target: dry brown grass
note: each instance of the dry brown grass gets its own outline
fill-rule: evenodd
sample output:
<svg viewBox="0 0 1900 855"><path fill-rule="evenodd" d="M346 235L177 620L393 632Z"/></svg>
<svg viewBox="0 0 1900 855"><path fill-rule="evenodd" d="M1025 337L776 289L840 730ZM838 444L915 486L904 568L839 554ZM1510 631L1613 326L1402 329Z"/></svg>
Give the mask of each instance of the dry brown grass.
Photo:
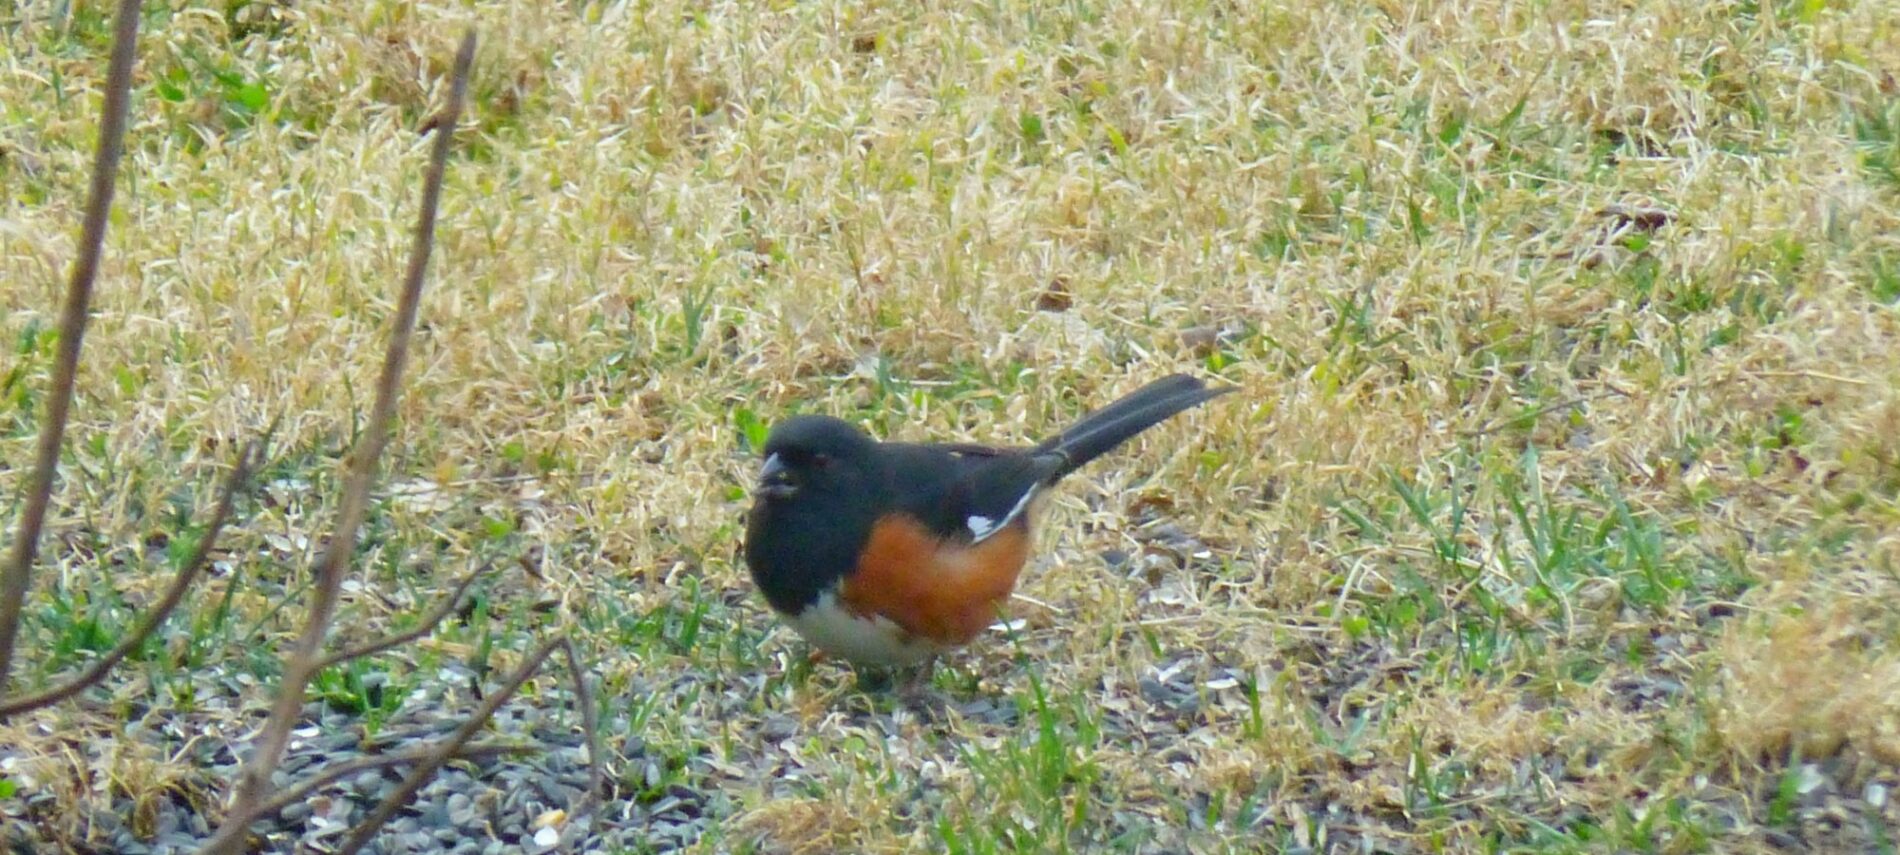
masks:
<svg viewBox="0 0 1900 855"><path fill-rule="evenodd" d="M153 12L79 402L22 679L75 667L83 621L151 596L179 510L210 502L213 467L275 416L285 453L213 584L243 578L222 625L211 601L179 620L142 675L199 660L250 675L246 632L291 632L276 604L318 547L349 441L367 408L427 145L417 132L463 23L482 27L471 120L446 189L438 253L390 462L391 499L375 508L343 619L365 627L447 585L470 560L528 555L541 576L513 573L492 592L488 627L448 628L435 642L450 657L546 624L567 627L592 651L613 732L637 732L682 783L722 794L705 849L1233 849L1374 839L1379 846L1666 849L1869 845L1900 817L1861 796L1893 778L1900 727L1900 396L1900 4L1473 2L1431 5L1028 4L299 4L238 27L217 7ZM990 697L1017 716L922 722L858 694L841 668L792 669L799 647L758 607L735 553L748 469L737 416L833 411L892 437L1027 441L1148 378L1198 367L1245 388L1093 468L1054 503L1014 638L985 638L939 685L957 699ZM61 27L46 2L11 11L0 69L0 460L26 460L95 122L99 27L86 3ZM172 702L177 687L150 676L137 703ZM773 716L792 718L794 737L760 737ZM1815 771L1828 786L1781 797Z"/></svg>

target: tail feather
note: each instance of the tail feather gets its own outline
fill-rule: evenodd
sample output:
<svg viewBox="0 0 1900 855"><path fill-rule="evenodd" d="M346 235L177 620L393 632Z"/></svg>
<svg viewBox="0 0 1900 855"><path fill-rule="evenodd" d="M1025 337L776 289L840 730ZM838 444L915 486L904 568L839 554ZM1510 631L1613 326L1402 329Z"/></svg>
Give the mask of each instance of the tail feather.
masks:
<svg viewBox="0 0 1900 855"><path fill-rule="evenodd" d="M1177 374L1154 381L1083 418L1073 426L1036 447L1036 453L1059 455L1062 461L1050 476L1050 481L1060 478L1121 444L1141 432L1181 412L1236 389L1232 386L1210 387L1191 375Z"/></svg>

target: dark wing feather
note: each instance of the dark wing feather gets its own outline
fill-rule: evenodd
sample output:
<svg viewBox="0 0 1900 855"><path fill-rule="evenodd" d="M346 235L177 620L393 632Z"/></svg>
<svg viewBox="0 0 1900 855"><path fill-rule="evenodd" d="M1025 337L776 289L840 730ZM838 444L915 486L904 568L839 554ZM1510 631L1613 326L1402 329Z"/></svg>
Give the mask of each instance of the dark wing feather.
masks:
<svg viewBox="0 0 1900 855"><path fill-rule="evenodd" d="M884 443L898 505L944 539L977 541L1000 529L1012 514L1024 509L1037 491L1160 422L1219 395L1234 391L1234 387L1211 387L1189 375L1174 375L1157 380L1087 415L1066 430L1031 449L1002 449L977 445Z"/></svg>
<svg viewBox="0 0 1900 855"><path fill-rule="evenodd" d="M1000 523L1033 490L1046 483L1062 461L1058 458L984 446L936 445L888 443L884 446L899 480L893 485L900 507L945 540L969 542L980 538L970 525L973 516Z"/></svg>

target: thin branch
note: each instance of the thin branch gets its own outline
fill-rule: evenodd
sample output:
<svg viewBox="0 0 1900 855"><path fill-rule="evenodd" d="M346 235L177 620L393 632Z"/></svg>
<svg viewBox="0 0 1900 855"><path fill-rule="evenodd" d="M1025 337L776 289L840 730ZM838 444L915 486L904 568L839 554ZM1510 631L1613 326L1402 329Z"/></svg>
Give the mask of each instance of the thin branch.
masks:
<svg viewBox="0 0 1900 855"><path fill-rule="evenodd" d="M485 563L462 577L447 596L415 627L405 631L385 636L375 641L328 655L317 663L315 670L319 671L348 661L373 655L418 639L430 633L461 601L472 584L492 568L492 564Z"/></svg>
<svg viewBox="0 0 1900 855"><path fill-rule="evenodd" d="M273 797L259 805L254 815L246 818L243 824L247 825L261 818L273 816L288 806L301 801L312 792L336 781L369 770L417 763L437 753L436 745L426 745L391 754L362 757L324 767L321 772L277 792ZM531 744L478 743L461 746L451 759L472 759L489 756L534 753L539 748Z"/></svg>
<svg viewBox="0 0 1900 855"><path fill-rule="evenodd" d="M344 489L334 533L317 562L314 596L306 623L287 660L272 710L237 785L229 816L250 816L271 787L270 780L301 712L306 686L322 661L322 650L335 614L344 576L366 513L371 484L392 428L401 382L433 242L439 201L452 139L462 111L475 45L473 29L465 33L456 57L448 101L435 128L435 138L418 214L418 221L397 314L391 332L369 422ZM245 827L228 819L205 849L211 853L235 853L240 847Z"/></svg>
<svg viewBox="0 0 1900 855"><path fill-rule="evenodd" d="M569 638L562 638L561 645L569 672L573 678L575 703L580 709L584 735L588 746L589 758L590 789L582 807L574 812L577 816L591 810L605 792L603 760L598 733L597 709L593 702L592 693L588 686L587 672L583 669L575 646Z"/></svg>
<svg viewBox="0 0 1900 855"><path fill-rule="evenodd" d="M350 836L337 851L338 855L352 855L362 849L415 793L492 718L494 714L543 664L556 648L567 642L564 638L546 642L536 649L499 689L488 697L453 734L440 743L430 757L416 765L395 791L386 796L368 816L352 831Z"/></svg>
<svg viewBox="0 0 1900 855"><path fill-rule="evenodd" d="M34 467L30 474L23 509L8 561L0 575L0 692L4 690L11 672L22 610L50 500L64 434L69 418L85 327L102 253L129 110L129 90L135 61L141 0L121 0L116 15L100 131L77 259L71 273L61 314L58 344L45 420L41 426Z"/></svg>
<svg viewBox="0 0 1900 855"><path fill-rule="evenodd" d="M233 508L237 495L244 489L262 454L261 442L251 442L241 451L237 463L224 482L209 524L197 543L192 554L175 575L173 582L156 607L146 612L140 625L114 648L80 675L65 683L32 695L0 701L0 720L24 712L58 703L99 682L128 654L142 645L169 617L195 582L212 553Z"/></svg>

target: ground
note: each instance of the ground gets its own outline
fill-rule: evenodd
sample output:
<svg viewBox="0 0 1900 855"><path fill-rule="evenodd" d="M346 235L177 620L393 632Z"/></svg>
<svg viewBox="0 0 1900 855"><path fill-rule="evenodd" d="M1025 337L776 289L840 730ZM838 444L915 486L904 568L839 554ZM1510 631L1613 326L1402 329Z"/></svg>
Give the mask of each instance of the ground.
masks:
<svg viewBox="0 0 1900 855"><path fill-rule="evenodd" d="M540 638L570 635L599 684L616 804L694 800L693 825L661 844L705 851L1892 851L1900 739L1900 4L1890 0L1610 3L651 3L148 3L125 163L47 550L36 575L17 686L42 686L112 644L188 546L238 445L281 418L268 464L199 596L100 693L1 729L0 803L48 790L64 805L196 786L189 758L114 744L115 720L157 709L234 716L266 697L369 404L412 226L433 113L462 27L480 28L470 114L457 138L407 391L338 632L355 638L407 620L471 565L497 563L472 608L418 646L325 678L321 702L356 719L398 721L445 672L492 674ZM831 412L891 438L1028 443L1149 379L1188 370L1241 387L1084 470L1053 500L1010 622L944 663L937 710L920 714L837 663L819 663L765 611L738 558L741 516L763 426L791 412ZM17 497L39 417L96 129L108 29L102 3L28 2L0 10L0 489ZM562 711L558 671L519 702ZM69 762L74 732L94 734L89 762Z"/></svg>

